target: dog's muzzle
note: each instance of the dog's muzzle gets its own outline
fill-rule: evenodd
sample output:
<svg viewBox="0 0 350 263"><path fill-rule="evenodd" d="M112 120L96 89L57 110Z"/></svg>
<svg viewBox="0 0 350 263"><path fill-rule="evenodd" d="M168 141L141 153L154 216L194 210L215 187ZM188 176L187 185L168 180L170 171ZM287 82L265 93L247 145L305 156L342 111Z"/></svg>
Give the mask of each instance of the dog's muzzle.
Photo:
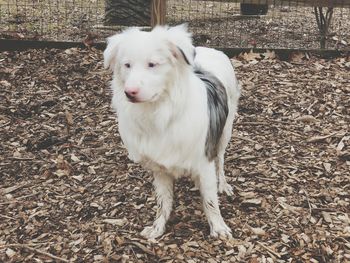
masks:
<svg viewBox="0 0 350 263"><path fill-rule="evenodd" d="M131 92L129 92L125 91L125 94L127 98L128 98L130 102L134 103L138 102L137 97L136 99L137 93Z"/></svg>

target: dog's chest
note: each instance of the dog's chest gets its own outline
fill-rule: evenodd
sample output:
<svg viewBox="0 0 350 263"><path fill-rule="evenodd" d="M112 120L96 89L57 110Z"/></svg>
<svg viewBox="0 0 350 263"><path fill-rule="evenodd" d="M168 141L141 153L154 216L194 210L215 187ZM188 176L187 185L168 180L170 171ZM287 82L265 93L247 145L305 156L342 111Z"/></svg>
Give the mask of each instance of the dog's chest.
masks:
<svg viewBox="0 0 350 263"><path fill-rule="evenodd" d="M171 170L177 174L183 174L186 170L190 170L192 166L204 152L203 146L205 141L206 135L205 129L200 129L198 125L194 125L196 121L186 120L181 118L171 122L163 122L159 119L156 121L153 120L148 123L144 121L142 122L133 122L129 121L120 125L121 133L123 141L129 152L130 158L136 162L140 162L147 165L148 168L154 170Z"/></svg>
<svg viewBox="0 0 350 263"><path fill-rule="evenodd" d="M158 162L151 159L145 156L144 155L141 159L141 162L140 162L144 168L148 169L156 173L164 173L171 174L173 177L178 178L184 176L190 175L190 171L189 170L184 168L185 167L178 166L174 166L166 167L162 164L158 163Z"/></svg>

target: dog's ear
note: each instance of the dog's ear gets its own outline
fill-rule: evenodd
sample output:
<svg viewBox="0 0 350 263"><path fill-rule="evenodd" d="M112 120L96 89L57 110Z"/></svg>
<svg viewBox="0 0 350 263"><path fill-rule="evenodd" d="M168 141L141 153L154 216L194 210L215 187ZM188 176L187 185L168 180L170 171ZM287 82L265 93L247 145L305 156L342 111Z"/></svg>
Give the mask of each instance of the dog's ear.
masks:
<svg viewBox="0 0 350 263"><path fill-rule="evenodd" d="M107 38L107 46L103 54L104 56L104 66L106 69L108 68L112 70L114 69L116 62L116 58L118 51L119 46L121 41L126 37L140 31L139 29L135 27L131 27L123 31L123 32Z"/></svg>
<svg viewBox="0 0 350 263"><path fill-rule="evenodd" d="M121 41L122 36L121 34L117 34L108 38L107 39L107 46L103 54L104 58L104 65L105 69L109 69L113 70L115 66L116 60L117 51L119 42Z"/></svg>
<svg viewBox="0 0 350 263"><path fill-rule="evenodd" d="M118 44L119 44L123 36L122 32L121 34L117 34L108 38L107 39L107 46L103 54L104 58L104 66L106 69L110 69L113 70L115 66L116 61L116 57L118 48Z"/></svg>
<svg viewBox="0 0 350 263"><path fill-rule="evenodd" d="M168 43L172 55L174 59L179 61L188 65L193 65L193 58L191 58L191 56L186 55L185 51L178 46L171 42Z"/></svg>
<svg viewBox="0 0 350 263"><path fill-rule="evenodd" d="M191 33L189 33L187 28L187 24L182 24L174 27L170 27L167 31L168 35L168 39L171 44L170 45L170 49L174 57L179 59L180 58L184 62L189 65L193 65L195 52L195 49L192 43L192 38Z"/></svg>

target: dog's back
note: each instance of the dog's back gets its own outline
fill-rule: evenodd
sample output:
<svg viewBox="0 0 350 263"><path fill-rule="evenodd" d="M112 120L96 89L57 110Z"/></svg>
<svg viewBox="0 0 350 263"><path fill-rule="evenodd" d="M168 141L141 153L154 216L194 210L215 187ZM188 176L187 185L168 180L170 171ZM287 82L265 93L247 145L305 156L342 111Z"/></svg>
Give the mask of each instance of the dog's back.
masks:
<svg viewBox="0 0 350 263"><path fill-rule="evenodd" d="M222 52L211 48L201 47L196 47L195 50L194 66L202 69L210 73L218 78L226 89L229 101L229 108L233 107L235 112L238 103L238 99L240 94L239 86L236 79L234 70L230 61L228 57Z"/></svg>

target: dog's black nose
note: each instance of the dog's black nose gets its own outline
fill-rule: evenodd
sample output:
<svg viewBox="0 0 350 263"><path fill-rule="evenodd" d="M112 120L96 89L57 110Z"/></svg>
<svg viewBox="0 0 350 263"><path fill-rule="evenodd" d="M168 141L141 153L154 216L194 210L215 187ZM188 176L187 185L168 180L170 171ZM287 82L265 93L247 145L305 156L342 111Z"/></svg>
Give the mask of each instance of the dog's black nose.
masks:
<svg viewBox="0 0 350 263"><path fill-rule="evenodd" d="M125 91L125 94L127 98L131 100L134 99L134 98L136 94L133 94Z"/></svg>

